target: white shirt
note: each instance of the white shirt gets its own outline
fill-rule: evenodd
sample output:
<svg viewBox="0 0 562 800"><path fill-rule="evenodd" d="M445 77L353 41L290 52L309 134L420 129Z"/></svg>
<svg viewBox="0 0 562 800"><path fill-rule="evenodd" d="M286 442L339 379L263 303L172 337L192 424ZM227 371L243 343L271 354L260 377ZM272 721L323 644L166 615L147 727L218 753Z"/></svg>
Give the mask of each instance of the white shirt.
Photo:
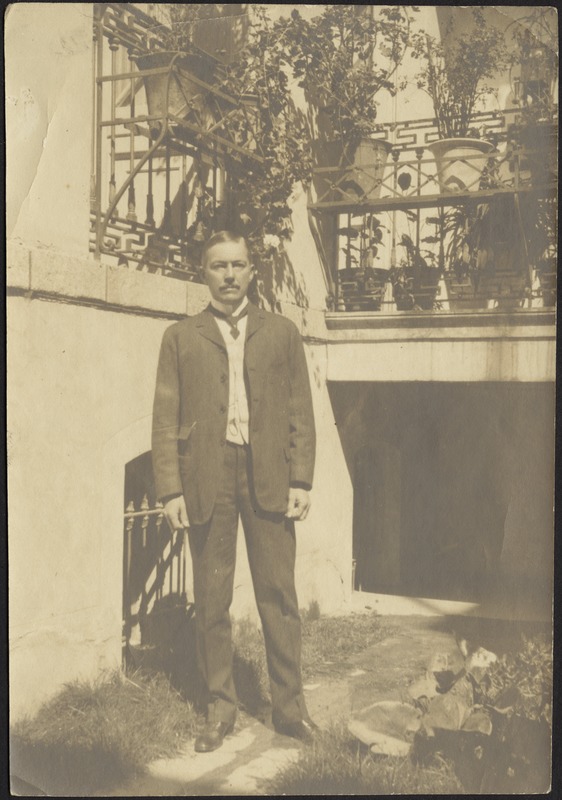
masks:
<svg viewBox="0 0 562 800"><path fill-rule="evenodd" d="M247 321L247 316L243 316L237 324L239 335L236 339L231 335L231 325L225 320L215 316L215 319L226 345L229 365L229 392L228 413L226 435L227 441L238 444L244 444L249 442L249 411L244 378L244 351ZM237 315L249 304L247 296L232 313L233 317Z"/></svg>

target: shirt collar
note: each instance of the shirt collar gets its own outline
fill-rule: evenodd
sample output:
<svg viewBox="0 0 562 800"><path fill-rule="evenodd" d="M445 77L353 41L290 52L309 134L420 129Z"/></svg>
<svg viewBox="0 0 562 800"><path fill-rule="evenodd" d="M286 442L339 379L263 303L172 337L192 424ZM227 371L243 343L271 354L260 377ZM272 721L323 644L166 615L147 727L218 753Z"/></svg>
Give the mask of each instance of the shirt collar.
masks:
<svg viewBox="0 0 562 800"><path fill-rule="evenodd" d="M247 295L240 303L231 313L229 316L235 316L241 312L249 303ZM214 299L211 299L210 304L219 312L225 314L221 309L219 309Z"/></svg>

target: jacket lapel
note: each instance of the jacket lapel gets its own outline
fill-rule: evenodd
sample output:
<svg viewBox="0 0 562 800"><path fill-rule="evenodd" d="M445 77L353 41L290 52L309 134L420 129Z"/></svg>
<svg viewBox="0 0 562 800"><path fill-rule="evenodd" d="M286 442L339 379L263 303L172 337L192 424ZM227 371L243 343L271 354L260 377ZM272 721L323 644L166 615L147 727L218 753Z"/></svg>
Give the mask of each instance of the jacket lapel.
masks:
<svg viewBox="0 0 562 800"><path fill-rule="evenodd" d="M207 310L205 310L198 315L196 325L200 334L215 344L222 349L226 351L226 346L223 338L214 317L212 313Z"/></svg>
<svg viewBox="0 0 562 800"><path fill-rule="evenodd" d="M248 317L246 329L246 342L250 339L263 324L265 317L265 313L252 303L249 303L248 310Z"/></svg>
<svg viewBox="0 0 562 800"><path fill-rule="evenodd" d="M207 310L205 310L198 315L196 325L200 334L215 344L222 349L226 351L226 345L212 313ZM245 341L249 340L263 324L265 317L265 313L252 303L249 303L248 310L248 315Z"/></svg>

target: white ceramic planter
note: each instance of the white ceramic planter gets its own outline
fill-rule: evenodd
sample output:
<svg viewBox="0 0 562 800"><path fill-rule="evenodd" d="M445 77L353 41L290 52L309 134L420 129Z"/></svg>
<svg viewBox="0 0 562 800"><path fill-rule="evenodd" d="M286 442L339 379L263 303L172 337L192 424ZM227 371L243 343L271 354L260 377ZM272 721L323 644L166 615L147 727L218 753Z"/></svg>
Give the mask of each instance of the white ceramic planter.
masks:
<svg viewBox="0 0 562 800"><path fill-rule="evenodd" d="M456 192L477 191L480 187L480 180L490 154L494 149L493 144L485 140L466 138L457 138L453 139L443 139L428 145L435 159L441 193Z"/></svg>

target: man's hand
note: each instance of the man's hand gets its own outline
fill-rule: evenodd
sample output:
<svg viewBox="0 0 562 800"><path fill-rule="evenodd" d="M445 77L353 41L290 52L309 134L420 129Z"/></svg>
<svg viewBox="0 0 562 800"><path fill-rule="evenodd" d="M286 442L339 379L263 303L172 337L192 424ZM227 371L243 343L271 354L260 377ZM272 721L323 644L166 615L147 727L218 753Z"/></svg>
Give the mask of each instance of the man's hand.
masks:
<svg viewBox="0 0 562 800"><path fill-rule="evenodd" d="M164 507L164 513L172 529L178 530L189 526L184 496L180 495L167 501Z"/></svg>
<svg viewBox="0 0 562 800"><path fill-rule="evenodd" d="M296 521L300 521L305 519L308 513L310 506L310 500L309 493L306 489L291 487L289 491L288 505L285 517Z"/></svg>

